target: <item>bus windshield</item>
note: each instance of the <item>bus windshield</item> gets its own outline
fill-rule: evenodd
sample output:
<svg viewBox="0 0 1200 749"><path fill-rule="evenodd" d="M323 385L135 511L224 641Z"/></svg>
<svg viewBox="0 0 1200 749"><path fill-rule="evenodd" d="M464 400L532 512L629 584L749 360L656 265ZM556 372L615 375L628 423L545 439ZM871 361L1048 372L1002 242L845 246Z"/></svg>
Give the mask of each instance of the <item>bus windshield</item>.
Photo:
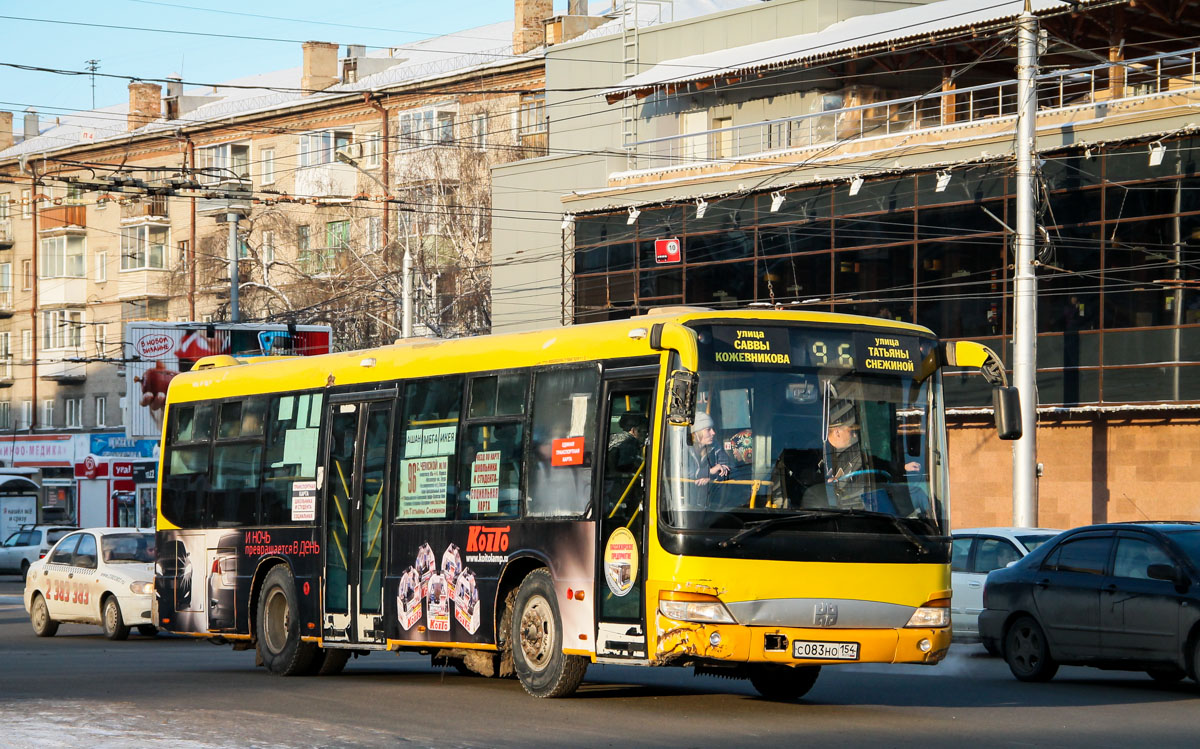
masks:
<svg viewBox="0 0 1200 749"><path fill-rule="evenodd" d="M722 532L735 540L721 547L734 554L754 536L784 530L791 533L855 532L944 537L947 514L939 472L943 469L938 403L940 381L931 354L937 341L903 331L732 324L698 327L700 366L695 419L690 427L668 426L662 468L661 516L666 525L678 530Z"/></svg>

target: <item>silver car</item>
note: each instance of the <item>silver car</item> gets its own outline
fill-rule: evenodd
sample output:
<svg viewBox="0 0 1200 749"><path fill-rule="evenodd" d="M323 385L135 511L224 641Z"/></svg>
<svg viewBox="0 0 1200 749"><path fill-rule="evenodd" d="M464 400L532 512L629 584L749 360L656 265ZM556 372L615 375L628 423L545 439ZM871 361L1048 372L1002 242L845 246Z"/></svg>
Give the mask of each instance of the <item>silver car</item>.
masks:
<svg viewBox="0 0 1200 749"><path fill-rule="evenodd" d="M953 531L951 570L953 596L951 604L953 638L969 641L979 641L978 617L983 608L983 591L987 574L993 570L1002 568L1022 558L1042 544L1058 535L1062 531L1053 529L1005 527L957 529ZM999 655L991 648L987 648L992 655Z"/></svg>
<svg viewBox="0 0 1200 749"><path fill-rule="evenodd" d="M73 526L53 525L30 525L22 525L19 530L11 534L0 546L0 573L19 573L24 581L31 564L44 557L55 543L65 535L78 528Z"/></svg>

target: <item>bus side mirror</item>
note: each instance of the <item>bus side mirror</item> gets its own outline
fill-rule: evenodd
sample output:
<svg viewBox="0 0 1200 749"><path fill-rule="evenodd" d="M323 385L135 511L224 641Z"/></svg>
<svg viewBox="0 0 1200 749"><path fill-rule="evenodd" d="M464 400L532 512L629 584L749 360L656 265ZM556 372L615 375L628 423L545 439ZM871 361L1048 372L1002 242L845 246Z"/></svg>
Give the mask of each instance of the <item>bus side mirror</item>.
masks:
<svg viewBox="0 0 1200 749"><path fill-rule="evenodd" d="M1017 387L999 386L993 389L994 418L999 440L1015 440L1020 439L1023 433L1020 409L1020 396Z"/></svg>
<svg viewBox="0 0 1200 749"><path fill-rule="evenodd" d="M693 372L682 370L674 370L668 378L668 393L669 397L667 418L670 425L687 426L692 423L695 406L697 383L697 375Z"/></svg>

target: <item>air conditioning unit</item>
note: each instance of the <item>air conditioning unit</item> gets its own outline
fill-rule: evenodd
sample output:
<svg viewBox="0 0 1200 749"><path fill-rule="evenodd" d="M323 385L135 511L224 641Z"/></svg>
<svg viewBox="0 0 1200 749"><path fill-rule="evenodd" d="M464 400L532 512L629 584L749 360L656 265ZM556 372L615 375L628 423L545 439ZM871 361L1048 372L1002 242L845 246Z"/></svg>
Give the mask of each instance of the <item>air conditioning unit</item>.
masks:
<svg viewBox="0 0 1200 749"><path fill-rule="evenodd" d="M348 159L357 161L363 157L363 143L351 143L336 150L340 160Z"/></svg>

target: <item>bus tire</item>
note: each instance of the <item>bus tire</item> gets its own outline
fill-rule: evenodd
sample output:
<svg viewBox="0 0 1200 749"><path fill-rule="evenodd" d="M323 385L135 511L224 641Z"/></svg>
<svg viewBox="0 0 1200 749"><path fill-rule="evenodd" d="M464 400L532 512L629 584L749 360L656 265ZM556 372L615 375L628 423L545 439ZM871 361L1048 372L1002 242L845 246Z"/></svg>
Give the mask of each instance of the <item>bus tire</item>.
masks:
<svg viewBox="0 0 1200 749"><path fill-rule="evenodd" d="M303 675L310 667L317 650L316 644L302 642L301 638L298 605L293 576L286 565L280 564L270 570L264 580L258 602L256 622L256 642L258 657L269 673L282 676Z"/></svg>
<svg viewBox="0 0 1200 749"><path fill-rule="evenodd" d="M309 668L309 674L321 676L329 676L341 673L350 658L352 651L343 649L331 649L319 648L314 656Z"/></svg>
<svg viewBox="0 0 1200 749"><path fill-rule="evenodd" d="M762 664L750 666L750 682L763 698L775 701L795 701L807 694L815 683L821 670L820 666L795 667Z"/></svg>
<svg viewBox="0 0 1200 749"><path fill-rule="evenodd" d="M131 628L124 623L119 604L115 597L110 595L104 601L102 607L102 624L104 633L107 639L117 641L127 639Z"/></svg>
<svg viewBox="0 0 1200 749"><path fill-rule="evenodd" d="M533 571L523 580L517 592L510 636L514 665L518 678L527 693L537 698L557 698L571 695L582 681L589 662L581 656L563 654L562 649L562 623L550 574L544 567Z"/></svg>
<svg viewBox="0 0 1200 749"><path fill-rule="evenodd" d="M59 627L59 623L51 619L44 599L40 594L34 596L31 605L31 624L35 634L39 637L51 637L55 635Z"/></svg>

